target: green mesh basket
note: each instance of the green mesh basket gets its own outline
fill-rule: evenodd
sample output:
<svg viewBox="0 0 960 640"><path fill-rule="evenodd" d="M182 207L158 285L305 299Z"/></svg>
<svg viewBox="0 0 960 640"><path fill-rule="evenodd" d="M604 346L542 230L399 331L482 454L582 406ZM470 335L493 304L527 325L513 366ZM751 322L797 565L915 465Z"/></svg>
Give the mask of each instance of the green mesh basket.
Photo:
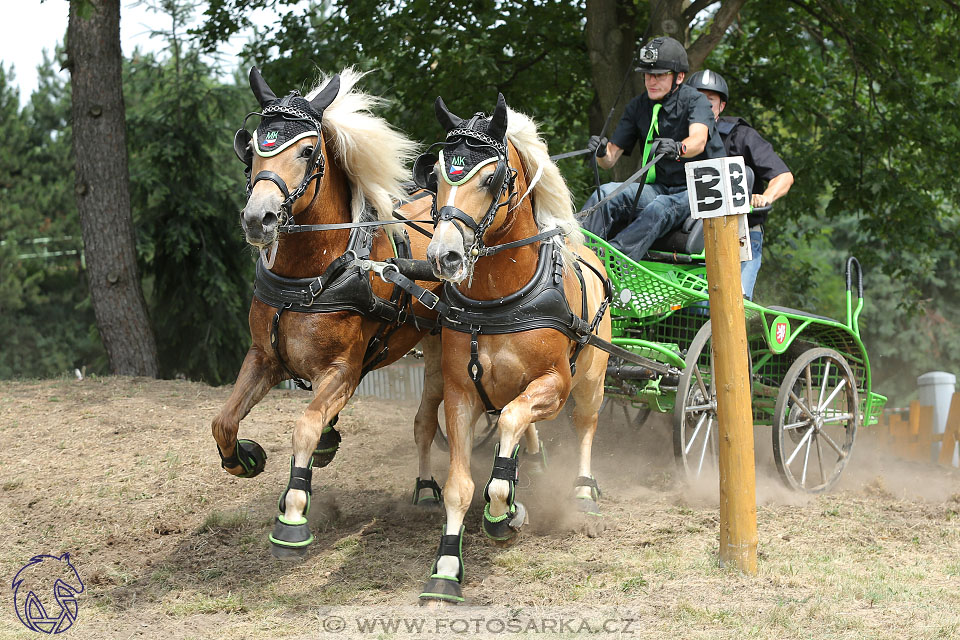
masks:
<svg viewBox="0 0 960 640"><path fill-rule="evenodd" d="M665 314L709 299L704 265L683 265L653 262L638 263L612 247L606 242L588 231L584 231L585 242L603 262L614 289L612 312L617 315L639 318Z"/></svg>

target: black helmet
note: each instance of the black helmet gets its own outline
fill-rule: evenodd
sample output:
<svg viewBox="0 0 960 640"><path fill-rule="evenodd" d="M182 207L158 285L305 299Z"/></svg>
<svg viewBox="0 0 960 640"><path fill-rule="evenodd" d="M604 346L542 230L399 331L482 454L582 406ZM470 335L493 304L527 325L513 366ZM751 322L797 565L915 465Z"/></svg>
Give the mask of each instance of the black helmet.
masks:
<svg viewBox="0 0 960 640"><path fill-rule="evenodd" d="M687 54L682 44L673 38L664 36L653 39L642 48L639 53L639 66L635 69L640 72L649 73L684 72L689 70Z"/></svg>
<svg viewBox="0 0 960 640"><path fill-rule="evenodd" d="M728 85L722 76L713 71L704 69L693 74L686 80L685 84L695 89L713 91L721 95L723 102L728 102Z"/></svg>

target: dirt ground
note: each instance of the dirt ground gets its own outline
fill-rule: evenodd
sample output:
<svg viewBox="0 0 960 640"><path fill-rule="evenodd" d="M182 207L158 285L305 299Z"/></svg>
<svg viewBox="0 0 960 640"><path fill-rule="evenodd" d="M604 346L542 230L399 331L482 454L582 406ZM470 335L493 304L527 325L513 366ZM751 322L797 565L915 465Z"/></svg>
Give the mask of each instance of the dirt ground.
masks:
<svg viewBox="0 0 960 640"><path fill-rule="evenodd" d="M759 576L748 577L717 567L718 512L716 487L687 488L676 480L667 416L652 416L643 426L630 425L619 408L603 413L595 447L595 473L603 489L604 530L587 532L569 511L575 437L563 420L540 425L551 463L546 475L522 474L519 497L529 507L531 522L515 545L504 549L487 543L480 532L481 489L489 473L493 449L473 455L478 492L468 517L464 548L467 605L437 612L417 607L417 597L431 564L443 523L442 512L409 505L418 465L411 432L415 401L355 397L341 415L342 447L332 465L314 473L314 503L309 519L317 541L299 564L273 559L266 541L287 476L292 425L310 398L303 392L274 390L241 425L241 436L259 441L269 455L266 471L254 479L234 479L221 470L209 424L231 390L196 383L125 378L0 382L0 577L6 586L34 554L69 554L84 585L76 622L63 638L228 638L413 637L888 638L958 638L960 629L960 472L882 458L861 437L839 487L823 496L798 495L784 490L765 464L758 471ZM17 620L11 590L0 614L0 638L35 637ZM446 477L446 453L433 449L437 480Z"/></svg>

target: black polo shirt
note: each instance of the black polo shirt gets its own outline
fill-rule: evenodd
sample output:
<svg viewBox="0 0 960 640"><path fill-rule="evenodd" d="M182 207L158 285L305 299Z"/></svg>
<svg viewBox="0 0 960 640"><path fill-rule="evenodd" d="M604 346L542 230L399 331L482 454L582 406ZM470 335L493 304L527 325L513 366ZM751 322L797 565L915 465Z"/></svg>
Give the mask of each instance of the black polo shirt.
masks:
<svg viewBox="0 0 960 640"><path fill-rule="evenodd" d="M728 156L744 156L744 161L753 170L755 177L753 193L762 193L765 188L765 184L777 176L790 171L788 167L774 150L772 145L766 140L741 117L720 117L717 126ZM750 214L748 218L751 226L765 223L767 214Z"/></svg>
<svg viewBox="0 0 960 640"><path fill-rule="evenodd" d="M689 126L694 123L701 123L708 127L708 139L704 152L693 158L682 158L679 162L665 158L658 162L656 168L656 183L668 186L683 186L687 183L683 163L726 156L723 145L716 128L716 122L708 99L697 90L682 84L676 90L661 101L662 106L658 116L658 131L653 136L681 141L689 136ZM622 148L625 154L630 155L635 145L639 143L641 151L649 130L654 103L645 92L630 101L610 141Z"/></svg>

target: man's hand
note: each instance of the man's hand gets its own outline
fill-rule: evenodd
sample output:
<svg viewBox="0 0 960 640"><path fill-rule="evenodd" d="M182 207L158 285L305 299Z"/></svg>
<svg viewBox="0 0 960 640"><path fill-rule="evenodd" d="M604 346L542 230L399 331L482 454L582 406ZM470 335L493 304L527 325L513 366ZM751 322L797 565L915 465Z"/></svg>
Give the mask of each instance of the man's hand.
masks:
<svg viewBox="0 0 960 640"><path fill-rule="evenodd" d="M665 157L675 160L679 160L682 155L685 151L685 148L682 142L667 138L656 138L652 141L658 144L655 153L658 154L665 154Z"/></svg>
<svg viewBox="0 0 960 640"><path fill-rule="evenodd" d="M754 207L764 207L771 203L763 194L753 194L751 198L751 205Z"/></svg>
<svg viewBox="0 0 960 640"><path fill-rule="evenodd" d="M608 139L605 137L594 135L589 138L586 148L591 152L595 154L598 158L606 156Z"/></svg>

